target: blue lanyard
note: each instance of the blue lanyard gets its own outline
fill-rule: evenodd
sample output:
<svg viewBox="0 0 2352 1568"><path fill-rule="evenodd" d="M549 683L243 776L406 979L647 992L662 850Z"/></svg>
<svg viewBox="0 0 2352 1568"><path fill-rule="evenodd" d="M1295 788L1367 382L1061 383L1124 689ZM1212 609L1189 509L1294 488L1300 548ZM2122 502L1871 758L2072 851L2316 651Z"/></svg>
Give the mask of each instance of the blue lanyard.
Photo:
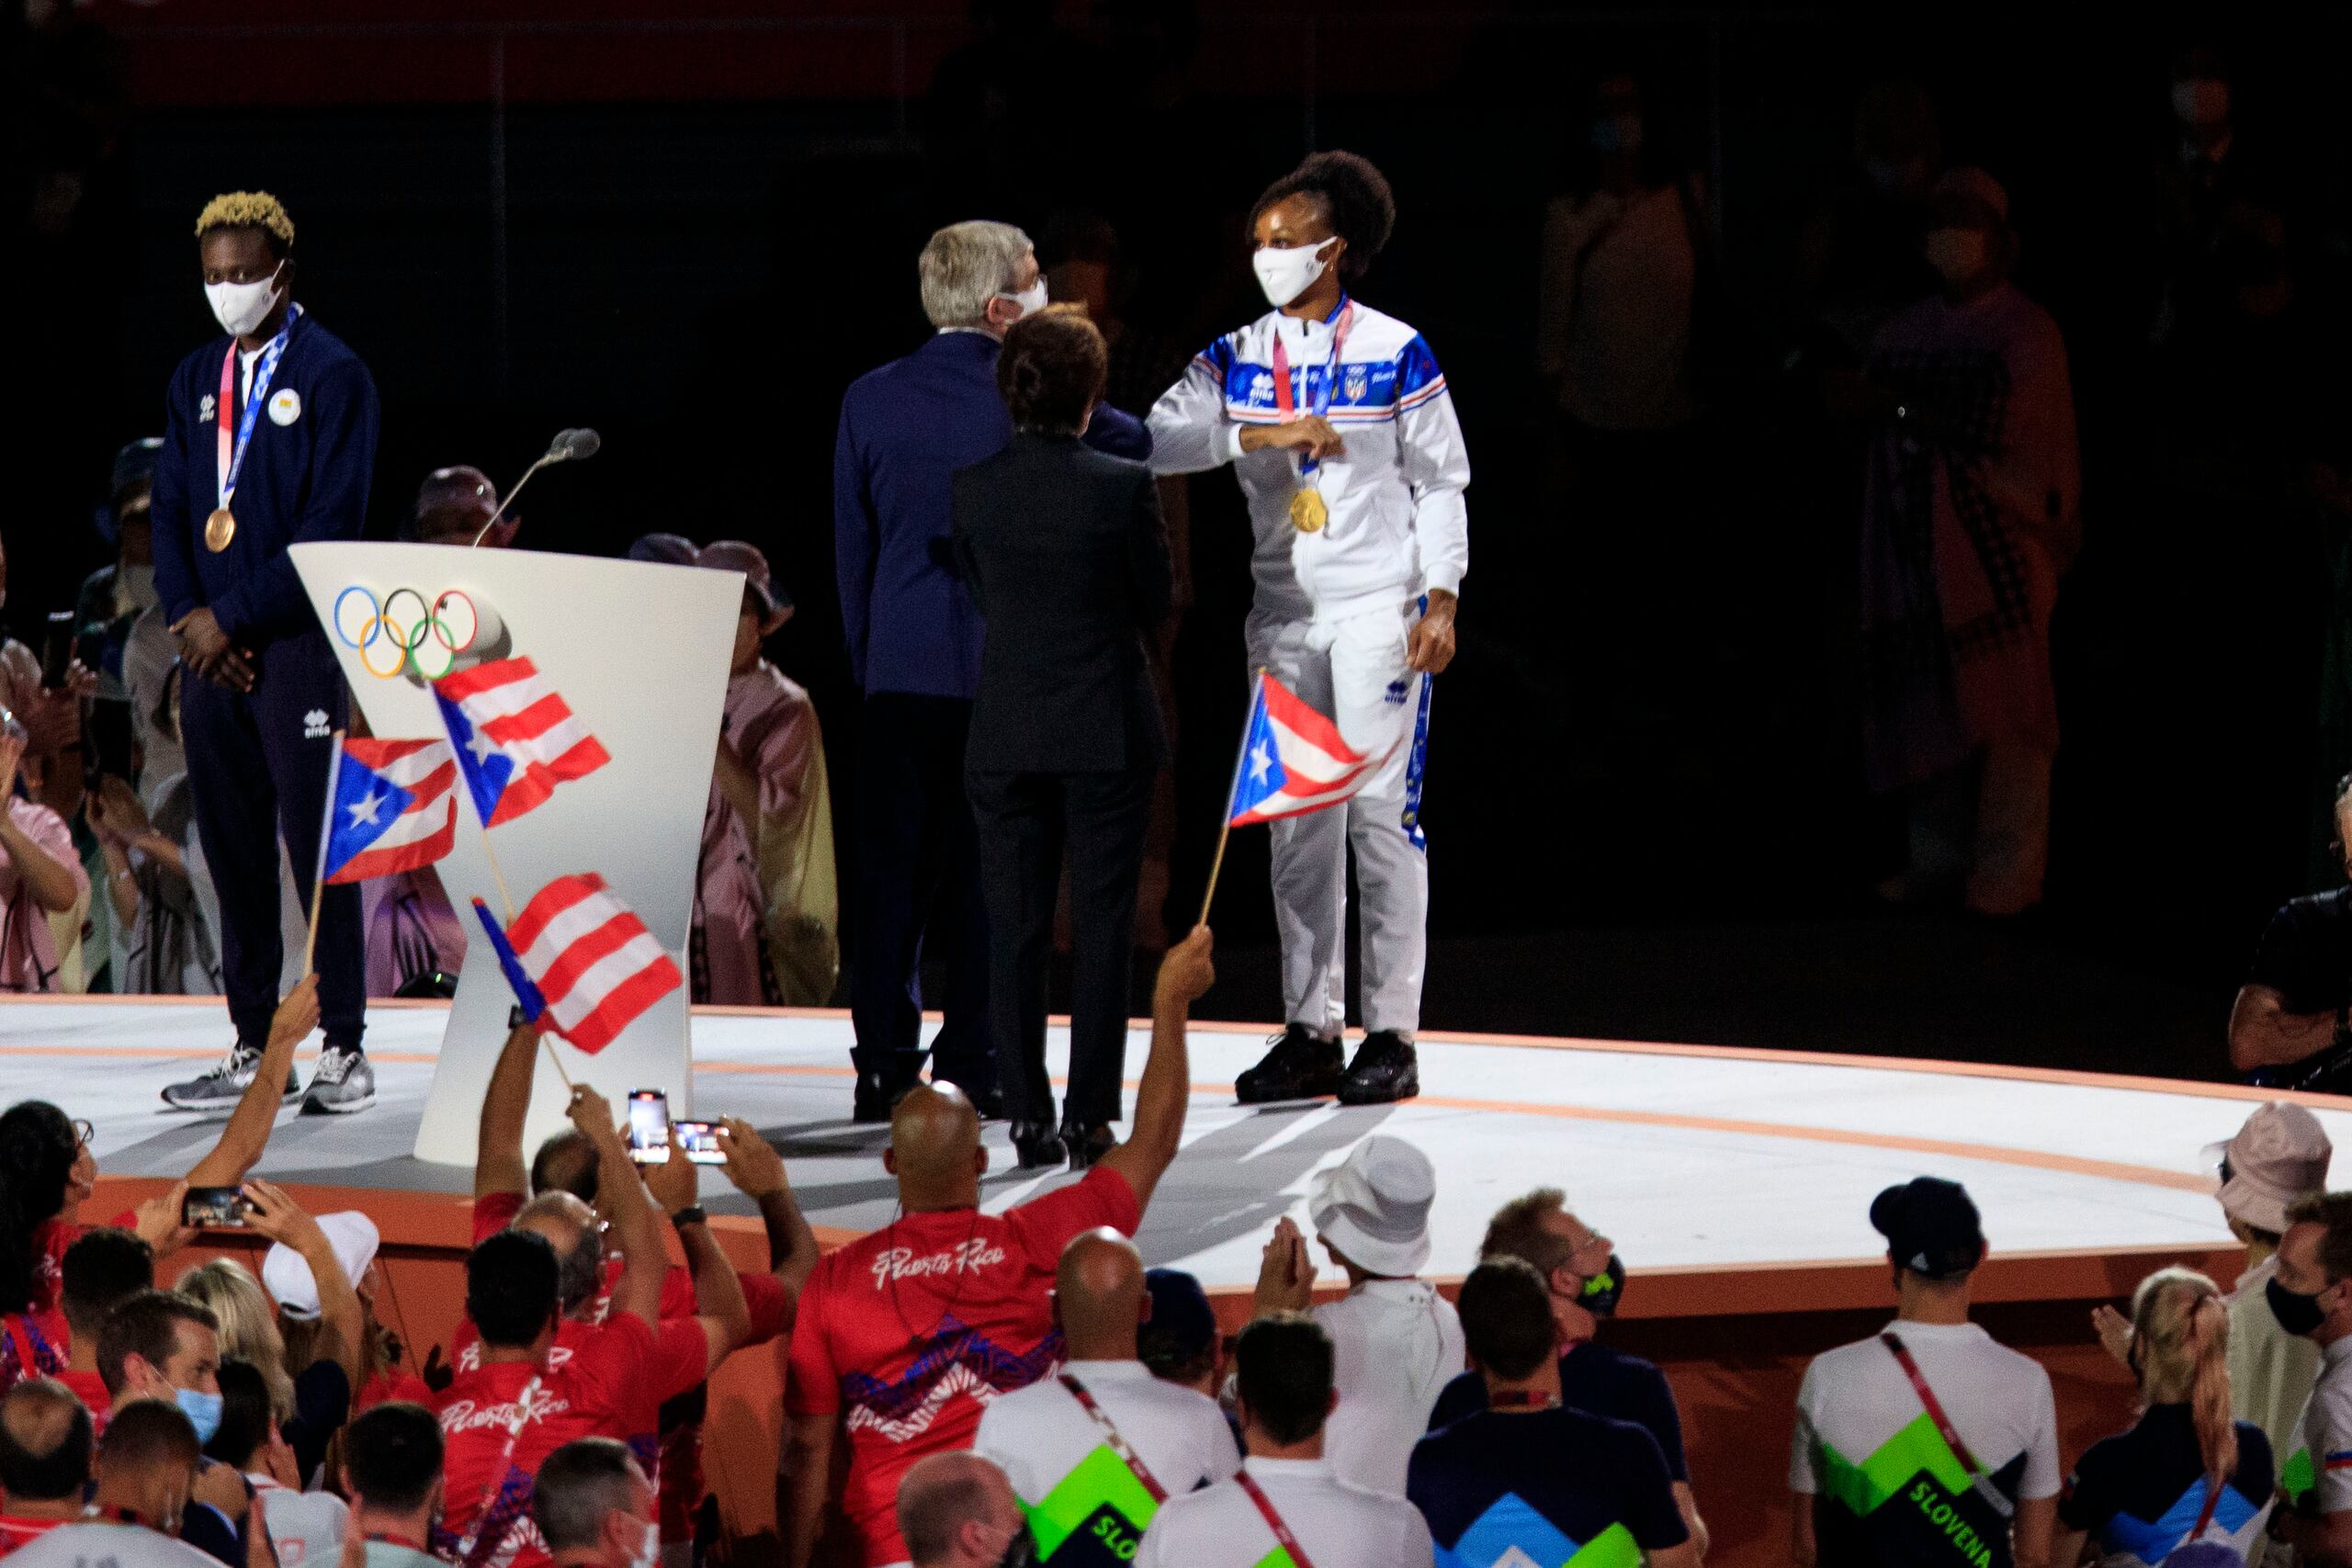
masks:
<svg viewBox="0 0 2352 1568"><path fill-rule="evenodd" d="M254 367L250 389L238 419L233 447L225 474L220 475L220 506L226 507L231 500L256 424L256 421L293 327L302 310L299 304L289 302L286 320L277 334L265 346ZM238 350L233 337L228 352L234 358Z"/></svg>

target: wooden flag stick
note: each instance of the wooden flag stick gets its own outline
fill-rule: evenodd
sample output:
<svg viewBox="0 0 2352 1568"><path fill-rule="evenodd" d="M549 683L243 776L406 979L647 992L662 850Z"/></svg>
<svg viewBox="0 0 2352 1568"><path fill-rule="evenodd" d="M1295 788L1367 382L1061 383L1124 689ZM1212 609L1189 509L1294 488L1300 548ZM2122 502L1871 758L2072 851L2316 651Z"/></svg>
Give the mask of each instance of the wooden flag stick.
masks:
<svg viewBox="0 0 2352 1568"><path fill-rule="evenodd" d="M1197 925L1206 925L1228 840L1234 808L1247 758L1250 727L1247 716L1221 824L1219 837L1204 891ZM1250 716L1254 716L1267 670L1260 666L1253 682Z"/></svg>
<svg viewBox="0 0 2352 1568"><path fill-rule="evenodd" d="M515 919L515 907L492 844L491 837L485 827L481 834L485 858L505 911L505 925L510 930ZM545 1030L540 1030L539 1038L548 1056L564 1085L568 1095L576 1089Z"/></svg>
<svg viewBox="0 0 2352 1568"><path fill-rule="evenodd" d="M346 730L339 728L334 731L330 741L333 749L325 795L302 967L305 975L315 973L314 961L328 853L334 820L334 812Z"/></svg>

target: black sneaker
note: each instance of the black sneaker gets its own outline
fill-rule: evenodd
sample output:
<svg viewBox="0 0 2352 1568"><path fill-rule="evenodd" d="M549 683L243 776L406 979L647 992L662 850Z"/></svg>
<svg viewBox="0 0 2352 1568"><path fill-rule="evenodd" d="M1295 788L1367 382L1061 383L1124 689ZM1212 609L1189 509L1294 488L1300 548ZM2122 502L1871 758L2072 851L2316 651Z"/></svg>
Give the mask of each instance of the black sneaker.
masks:
<svg viewBox="0 0 2352 1568"><path fill-rule="evenodd" d="M1257 1065L1239 1075L1236 1081L1237 1100L1245 1105L1320 1098L1340 1092L1345 1057L1340 1041L1317 1036L1303 1024L1291 1023L1281 1034L1270 1037L1271 1048Z"/></svg>
<svg viewBox="0 0 2352 1568"><path fill-rule="evenodd" d="M1419 1090L1417 1055L1413 1043L1393 1031L1381 1031L1366 1035L1336 1090L1341 1104L1355 1105L1388 1103L1418 1096Z"/></svg>
<svg viewBox="0 0 2352 1568"><path fill-rule="evenodd" d="M218 1067L194 1079L171 1085L163 1089L163 1098L175 1110L200 1111L234 1108L254 1079L263 1054L259 1049L240 1043L232 1049ZM300 1097L301 1091L290 1068L282 1101L290 1104Z"/></svg>

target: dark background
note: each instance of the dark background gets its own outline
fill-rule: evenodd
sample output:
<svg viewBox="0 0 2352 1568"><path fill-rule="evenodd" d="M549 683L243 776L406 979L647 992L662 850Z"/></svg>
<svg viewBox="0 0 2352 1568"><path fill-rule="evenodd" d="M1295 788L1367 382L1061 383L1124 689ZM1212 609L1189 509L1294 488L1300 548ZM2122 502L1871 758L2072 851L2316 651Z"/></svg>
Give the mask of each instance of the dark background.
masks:
<svg viewBox="0 0 2352 1568"><path fill-rule="evenodd" d="M1254 193L1311 147L1361 151L1394 181L1402 216L1363 294L1425 332L1448 373L1476 467L1459 662L1439 683L1426 807L1434 892L1427 1025L1883 1051L2177 1073L2218 1072L2226 1003L2266 916L2284 897L2326 885L2315 725L2341 528L2291 478L2336 438L2346 230L2345 16L2214 7L2110 20L2049 11L1559 10L1530 5L1242 7L1116 0L1054 6L616 0L102 3L41 17L10 26L14 319L6 617L20 637L104 556L87 522L116 445L158 428L168 369L211 330L194 266L193 216L219 190L270 188L296 217L303 301L370 362L386 405L370 533L389 536L429 468L470 461L507 484L560 425L598 426L604 455L534 481L523 544L607 552L652 529L758 542L801 607L770 654L818 699L845 814L856 731L832 592L829 457L842 387L922 337L912 256L937 223L982 215L1022 223L1051 263L1110 227L1129 347L1114 397L1140 410L1207 337L1259 312L1238 228ZM2062 592L2055 637L2064 724L2046 908L2003 927L1877 909L1868 889L1897 863L1892 817L1862 790L1851 669L1859 446L1815 397L1799 254L1806 225L1856 179L1849 151L1858 96L1887 77L1918 82L1937 104L1946 162L1983 164L2008 186L2024 253L2018 279L2065 332L2083 431L2086 549ZM1631 521L1587 516L1545 470L1552 400L1533 360L1539 232L1545 204L1574 175L1598 79L1625 70L1645 82L1650 141L1703 187L1721 256L1702 283L1708 410L1679 502ZM2297 328L2263 360L2204 378L2194 431L2258 442L2287 410L2315 434L2278 454L2279 493L2254 508L2185 503L2153 476L2185 420L2172 384L2151 381L2143 334L2156 283L2147 188L2170 143L2169 62L2191 43L2219 50L2234 78L2239 136L2270 170L2298 288ZM1173 641L1179 749L1170 907L1181 928L1196 904L1238 728L1248 531L1229 474L1193 480L1192 601ZM1578 615L1598 592L1637 605L1669 658L1666 726L1631 736L1601 720ZM1276 1016L1262 833L1240 833L1218 899L1224 1017Z"/></svg>

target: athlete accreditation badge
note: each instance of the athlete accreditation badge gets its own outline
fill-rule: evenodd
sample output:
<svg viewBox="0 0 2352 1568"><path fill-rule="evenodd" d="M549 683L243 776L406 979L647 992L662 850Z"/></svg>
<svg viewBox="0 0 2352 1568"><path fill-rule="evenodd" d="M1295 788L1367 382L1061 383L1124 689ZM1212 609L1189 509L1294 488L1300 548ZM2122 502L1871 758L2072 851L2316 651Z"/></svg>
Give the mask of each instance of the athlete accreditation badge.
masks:
<svg viewBox="0 0 2352 1568"><path fill-rule="evenodd" d="M1303 487L1294 492L1288 509L1290 519L1297 532L1312 535L1320 532L1329 521L1328 506L1317 488Z"/></svg>

